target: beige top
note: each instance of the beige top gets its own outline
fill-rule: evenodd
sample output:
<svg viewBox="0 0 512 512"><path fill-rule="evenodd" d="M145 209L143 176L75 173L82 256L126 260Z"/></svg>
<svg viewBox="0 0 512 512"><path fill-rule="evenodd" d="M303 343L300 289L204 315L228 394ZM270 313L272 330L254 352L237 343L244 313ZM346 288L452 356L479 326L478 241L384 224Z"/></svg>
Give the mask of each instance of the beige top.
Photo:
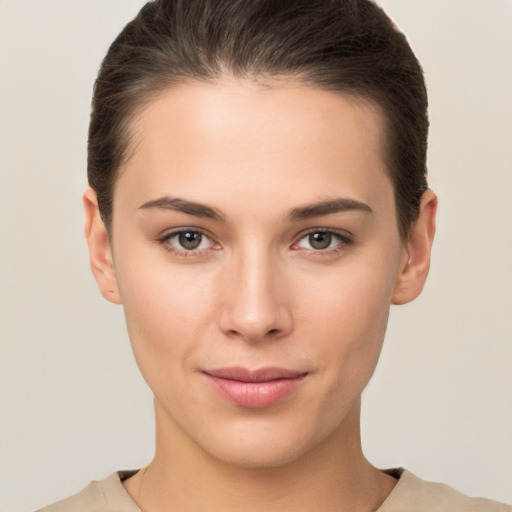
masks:
<svg viewBox="0 0 512 512"><path fill-rule="evenodd" d="M483 498L470 498L443 484L427 482L420 479L407 470L400 469L387 471L394 476L399 477L399 481L390 495L376 512L512 512L512 507ZM42 509L37 512L141 512L123 487L122 481L136 473L136 470L115 472L103 481L92 481L87 487L77 494Z"/></svg>

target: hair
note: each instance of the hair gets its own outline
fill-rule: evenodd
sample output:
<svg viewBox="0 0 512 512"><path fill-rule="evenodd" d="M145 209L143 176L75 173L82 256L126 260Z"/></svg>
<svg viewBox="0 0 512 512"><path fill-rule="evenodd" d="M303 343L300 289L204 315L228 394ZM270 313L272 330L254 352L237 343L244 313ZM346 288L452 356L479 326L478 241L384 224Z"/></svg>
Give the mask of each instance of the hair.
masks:
<svg viewBox="0 0 512 512"><path fill-rule="evenodd" d="M369 101L379 107L386 122L384 161L393 185L399 233L404 237L418 216L421 196L427 188L426 156L428 131L427 96L422 69L406 39L381 8L369 0L156 0L147 3L112 43L102 63L94 88L88 145L88 181L97 194L100 212L107 229L111 229L114 186L121 166L128 156L130 147L130 121L140 108L168 87L191 80L213 83L225 76L262 80L287 77L327 90L350 95Z"/></svg>

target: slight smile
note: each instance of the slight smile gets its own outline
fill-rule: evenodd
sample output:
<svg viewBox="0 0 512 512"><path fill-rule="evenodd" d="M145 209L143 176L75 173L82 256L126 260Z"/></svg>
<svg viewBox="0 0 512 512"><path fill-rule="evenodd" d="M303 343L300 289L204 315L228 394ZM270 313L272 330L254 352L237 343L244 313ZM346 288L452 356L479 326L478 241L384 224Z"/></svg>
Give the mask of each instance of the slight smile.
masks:
<svg viewBox="0 0 512 512"><path fill-rule="evenodd" d="M252 370L236 367L204 371L202 371L219 394L241 407L258 409L268 407L277 403L296 390L308 373L274 367L269 367Z"/></svg>

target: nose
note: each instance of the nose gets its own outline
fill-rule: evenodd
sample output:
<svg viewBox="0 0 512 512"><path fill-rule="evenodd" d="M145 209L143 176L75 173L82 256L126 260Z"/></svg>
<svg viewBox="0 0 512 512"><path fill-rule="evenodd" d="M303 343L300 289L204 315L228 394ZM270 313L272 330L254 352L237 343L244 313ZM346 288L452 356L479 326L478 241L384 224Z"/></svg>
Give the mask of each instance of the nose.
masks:
<svg viewBox="0 0 512 512"><path fill-rule="evenodd" d="M220 327L224 334L232 338L238 338L250 343L279 338L291 332L293 323L291 311L291 298L288 293L287 280L279 261L267 254L259 254L253 251L235 257L223 274L222 284L223 291L221 295L223 299L220 308Z"/></svg>

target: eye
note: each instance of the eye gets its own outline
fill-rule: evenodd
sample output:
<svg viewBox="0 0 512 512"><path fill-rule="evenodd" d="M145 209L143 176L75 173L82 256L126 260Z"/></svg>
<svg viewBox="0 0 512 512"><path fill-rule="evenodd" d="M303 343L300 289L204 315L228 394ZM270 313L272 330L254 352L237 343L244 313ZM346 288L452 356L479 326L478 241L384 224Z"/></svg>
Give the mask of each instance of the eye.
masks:
<svg viewBox="0 0 512 512"><path fill-rule="evenodd" d="M324 230L320 230L308 233L299 240L295 247L303 249L308 249L316 251L326 251L330 249L341 249L342 246L350 243L352 241L347 237L335 232Z"/></svg>
<svg viewBox="0 0 512 512"><path fill-rule="evenodd" d="M215 243L205 234L198 230L185 228L178 231L171 232L161 239L160 242L165 245L166 249L172 252L181 253L191 253L215 247Z"/></svg>

